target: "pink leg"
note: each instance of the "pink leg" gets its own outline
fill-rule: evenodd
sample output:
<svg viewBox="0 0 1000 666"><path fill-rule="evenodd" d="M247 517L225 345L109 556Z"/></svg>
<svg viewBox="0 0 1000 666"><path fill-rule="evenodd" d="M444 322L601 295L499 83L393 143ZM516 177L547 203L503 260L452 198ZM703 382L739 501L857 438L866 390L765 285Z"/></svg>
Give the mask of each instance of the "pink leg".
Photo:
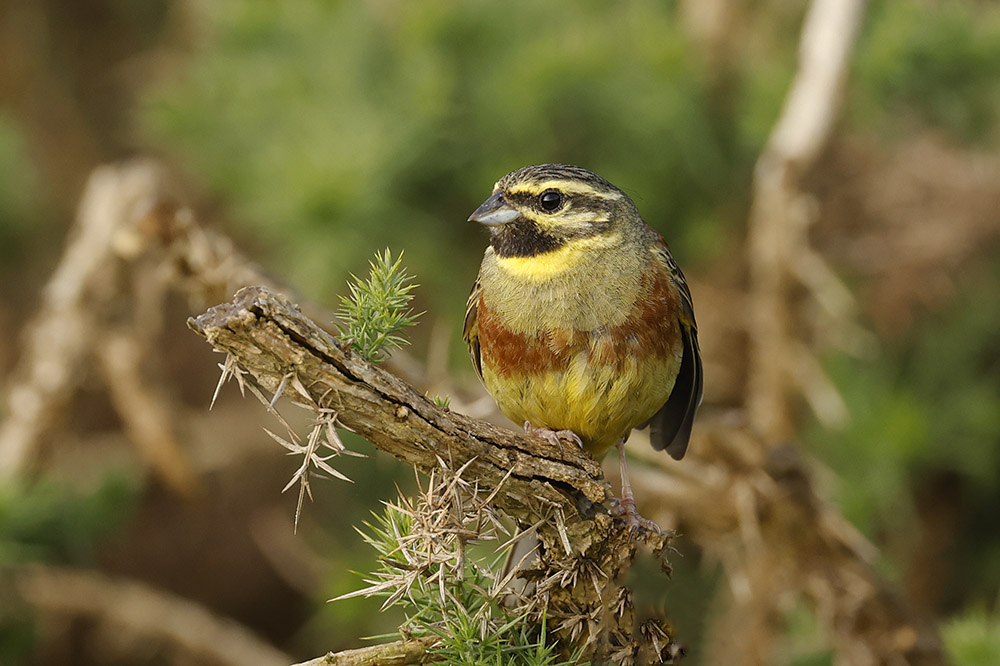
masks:
<svg viewBox="0 0 1000 666"><path fill-rule="evenodd" d="M632 529L644 528L651 531L660 532L659 526L654 522L640 516L636 508L635 500L629 477L625 452L624 437L616 443L619 456L621 481L622 485L622 495L619 504L624 514L626 521Z"/></svg>

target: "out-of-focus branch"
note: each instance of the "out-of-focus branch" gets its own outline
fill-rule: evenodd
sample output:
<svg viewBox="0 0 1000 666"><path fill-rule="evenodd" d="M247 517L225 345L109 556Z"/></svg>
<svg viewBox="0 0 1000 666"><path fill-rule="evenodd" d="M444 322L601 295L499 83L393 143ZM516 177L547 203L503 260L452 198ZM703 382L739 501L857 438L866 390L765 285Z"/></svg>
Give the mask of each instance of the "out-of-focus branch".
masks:
<svg viewBox="0 0 1000 666"><path fill-rule="evenodd" d="M852 319L854 303L848 291L809 244L808 228L816 216L814 200L803 190L802 182L831 135L838 114L851 55L867 1L863 0L813 0L805 17L800 43L798 68L781 113L755 169L753 197L748 234L748 260L750 275L749 359L745 401L750 424L772 448L790 440L794 433L794 397L802 394L819 419L828 425L838 425L848 417L843 399L797 332L802 326L795 305L795 288L807 290L825 315L828 327L842 327ZM773 588L794 589L774 558L781 553L764 548L742 550L740 565L730 578L738 592L724 619L715 626L715 658L721 662L753 664L767 660L780 618L780 599ZM753 486L738 486L753 498ZM757 541L767 541L761 533Z"/></svg>
<svg viewBox="0 0 1000 666"><path fill-rule="evenodd" d="M2 395L4 420L0 423L0 481L27 471L46 436L56 432L83 378L96 366L108 387L111 401L140 453L171 489L187 495L196 487L194 471L178 443L176 416L162 386L166 383L158 354L168 293L181 294L194 314L228 298L243 285L268 285L290 294L291 288L279 285L243 254L226 235L200 225L191 209L181 204L165 168L153 160L135 160L97 168L89 178L63 256L42 294L39 309L24 329L22 350ZM316 319L329 321L333 315L314 306L306 306Z"/></svg>
<svg viewBox="0 0 1000 666"><path fill-rule="evenodd" d="M800 43L799 66L781 114L755 167L753 203L749 223L749 261L751 284L750 358L746 399L751 423L768 439L777 443L793 435L792 396L797 391L804 393L817 408L817 415L828 422L836 422L845 418L845 406L827 378L799 354L788 353L799 348L792 304L792 288L798 284L812 290L821 306L834 308L843 316L854 304L822 259L808 245L807 230L815 215L813 200L802 190L802 180L829 139L839 110L850 57L866 4L865 0L814 0L807 14Z"/></svg>
<svg viewBox="0 0 1000 666"><path fill-rule="evenodd" d="M635 556L636 540L623 520L610 514L609 491L598 464L585 452L574 445L563 446L512 432L437 406L393 374L361 358L306 317L284 297L261 287L242 288L231 303L220 305L189 321L190 327L230 357L225 365L238 373L241 382L251 381L276 398L283 392L300 405L327 419L333 413L337 423L362 435L376 447L429 474L443 464L475 481L479 491L492 496L492 504L524 525L535 525L542 546L537 563L531 567L552 633L602 659L611 654L629 655L648 648L647 641L633 638L635 628L629 593L616 582ZM659 555L670 543L667 534L643 532L644 540ZM660 643L665 650L671 643L666 635Z"/></svg>
<svg viewBox="0 0 1000 666"><path fill-rule="evenodd" d="M46 614L84 616L131 640L156 641L198 663L231 664L235 666L287 666L292 659L260 639L245 628L230 620L216 616L200 605L132 581L113 580L96 573L37 566L13 571L16 592L25 603Z"/></svg>
<svg viewBox="0 0 1000 666"><path fill-rule="evenodd" d="M142 369L149 350L131 331L109 331L99 337L100 341L93 350L105 380L110 398L123 424L130 441L140 450L141 454L171 487L183 495L189 496L196 490L195 472L186 455L181 452L175 436L171 403L162 386L149 382Z"/></svg>
<svg viewBox="0 0 1000 666"><path fill-rule="evenodd" d="M432 663L439 659L432 653L427 650L437 639L432 637L398 641L390 643L328 654L294 666L408 666L420 664Z"/></svg>
<svg viewBox="0 0 1000 666"><path fill-rule="evenodd" d="M3 396L5 417L0 426L0 479L8 479L28 469L44 437L53 431L91 365L98 364L109 386L112 399L140 452L171 488L185 495L195 486L194 473L178 442L168 403L158 388L163 382L155 363L157 338L162 332L162 317L167 291L180 291L196 309L230 296L240 285L270 283L256 266L238 253L228 238L197 226L190 210L177 205L166 173L157 163L142 160L98 168L90 177L61 261L44 289L37 315L24 327L22 352Z"/></svg>
<svg viewBox="0 0 1000 666"><path fill-rule="evenodd" d="M938 666L947 662L934 625L911 608L878 577L873 565L877 552L817 491L806 461L795 446L775 448L745 425L729 417L702 418L683 465L671 464L640 442L632 450L655 468L633 465L630 476L643 512L665 525L682 525L686 535L723 563L730 584L731 604L714 633L709 663L771 663L772 622L780 621L778 609L803 595L811 601L818 619L825 628L838 663L865 666L880 664Z"/></svg>
<svg viewBox="0 0 1000 666"><path fill-rule="evenodd" d="M23 351L5 396L6 418L0 426L0 479L9 479L26 467L45 432L56 422L84 374L86 362L95 345L101 321L106 315L115 294L115 265L114 242L123 220L139 218L149 192L163 189L159 173L130 170L126 175L108 168L94 172L80 205L77 221L63 257L44 290L39 312L25 330Z"/></svg>

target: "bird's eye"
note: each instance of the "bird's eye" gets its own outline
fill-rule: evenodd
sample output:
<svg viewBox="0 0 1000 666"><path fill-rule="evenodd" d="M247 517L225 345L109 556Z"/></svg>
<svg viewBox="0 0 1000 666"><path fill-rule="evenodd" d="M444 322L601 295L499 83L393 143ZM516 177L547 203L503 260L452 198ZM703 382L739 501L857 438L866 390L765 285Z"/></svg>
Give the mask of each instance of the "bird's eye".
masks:
<svg viewBox="0 0 1000 666"><path fill-rule="evenodd" d="M551 212L557 209L563 202L563 194L556 190L547 190L540 195L539 199L539 203L542 209Z"/></svg>

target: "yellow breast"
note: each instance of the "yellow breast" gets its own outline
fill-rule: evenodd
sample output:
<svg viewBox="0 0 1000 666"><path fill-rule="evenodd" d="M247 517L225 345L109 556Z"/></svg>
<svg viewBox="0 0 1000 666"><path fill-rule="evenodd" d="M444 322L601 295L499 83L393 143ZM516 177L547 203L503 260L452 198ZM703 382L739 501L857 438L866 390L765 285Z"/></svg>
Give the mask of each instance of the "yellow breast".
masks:
<svg viewBox="0 0 1000 666"><path fill-rule="evenodd" d="M598 458L619 439L650 418L666 401L673 387L680 365L682 346L678 344L666 354L640 349L633 339L620 339L611 352L607 351L607 340L598 340L603 334L591 334L585 345L565 358L545 355L526 347L524 358L535 359L534 367L511 368L495 362L504 350L494 358L484 349L483 381L503 413L519 425L529 420L533 425L554 430L570 429L580 436L588 450Z"/></svg>

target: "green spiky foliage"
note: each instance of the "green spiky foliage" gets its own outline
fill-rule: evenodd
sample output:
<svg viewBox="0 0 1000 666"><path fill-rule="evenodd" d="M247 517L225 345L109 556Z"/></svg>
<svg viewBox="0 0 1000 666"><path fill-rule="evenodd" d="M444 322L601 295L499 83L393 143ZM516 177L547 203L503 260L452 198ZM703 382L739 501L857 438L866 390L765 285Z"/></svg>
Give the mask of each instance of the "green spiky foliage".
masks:
<svg viewBox="0 0 1000 666"><path fill-rule="evenodd" d="M445 663L460 666L567 666L580 663L575 655L568 660L561 659L542 622L541 631L528 621L524 609L508 610L498 601L510 592L507 583L499 574L504 553L479 556L481 542L494 541L505 531L496 514L459 475L432 478L415 502L402 498L396 503L386 503L385 510L359 531L364 539L378 554L379 567L364 579L368 587L338 599L360 596L384 597L383 609L398 605L407 616L399 632L406 637L434 636L438 642L432 649Z"/></svg>
<svg viewBox="0 0 1000 666"><path fill-rule="evenodd" d="M376 252L374 260L370 262L370 274L366 281L352 275L353 281L349 284L350 296L341 296L341 306L337 314L343 323L338 324L341 335L348 340L354 349L369 361L376 362L384 359L389 351L408 343L400 334L403 329L414 325L421 313L415 313L408 305L413 297L411 292L417 285L412 282L412 278L401 265L402 252L394 261L390 251L387 247L383 253Z"/></svg>

